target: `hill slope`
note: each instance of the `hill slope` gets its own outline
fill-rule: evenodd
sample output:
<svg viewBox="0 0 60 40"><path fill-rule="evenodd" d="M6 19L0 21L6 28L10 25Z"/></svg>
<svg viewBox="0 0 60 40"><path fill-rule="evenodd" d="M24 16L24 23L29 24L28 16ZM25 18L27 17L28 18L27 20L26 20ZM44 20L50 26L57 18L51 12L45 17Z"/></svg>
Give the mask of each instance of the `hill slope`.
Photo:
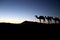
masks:
<svg viewBox="0 0 60 40"><path fill-rule="evenodd" d="M16 24L4 23L0 23L0 32L59 32L60 30L60 24L46 24L34 22L24 21L24 22L20 24Z"/></svg>

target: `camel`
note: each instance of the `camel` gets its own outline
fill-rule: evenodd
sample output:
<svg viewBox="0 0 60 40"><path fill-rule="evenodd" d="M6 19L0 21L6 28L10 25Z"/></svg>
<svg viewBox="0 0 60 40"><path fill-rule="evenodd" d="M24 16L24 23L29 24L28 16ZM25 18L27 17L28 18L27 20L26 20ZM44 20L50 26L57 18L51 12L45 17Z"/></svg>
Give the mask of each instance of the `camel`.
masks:
<svg viewBox="0 0 60 40"><path fill-rule="evenodd" d="M52 20L56 21L54 22L57 23L57 20L60 24L60 19L57 17L56 17Z"/></svg>
<svg viewBox="0 0 60 40"><path fill-rule="evenodd" d="M52 22L53 17L48 16L46 17L45 15L46 20L47 18L48 23Z"/></svg>
<svg viewBox="0 0 60 40"><path fill-rule="evenodd" d="M41 20L43 20L45 23L45 17L44 16L40 16L38 17L36 14L35 16L38 20L39 18L39 20L41 24Z"/></svg>

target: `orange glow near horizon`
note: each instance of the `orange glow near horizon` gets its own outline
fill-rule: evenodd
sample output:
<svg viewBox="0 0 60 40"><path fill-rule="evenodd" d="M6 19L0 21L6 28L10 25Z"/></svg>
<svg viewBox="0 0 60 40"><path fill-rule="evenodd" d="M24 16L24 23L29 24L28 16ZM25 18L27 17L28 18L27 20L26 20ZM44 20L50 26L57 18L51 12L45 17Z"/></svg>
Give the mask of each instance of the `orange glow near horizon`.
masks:
<svg viewBox="0 0 60 40"><path fill-rule="evenodd" d="M0 19L0 22L11 23L18 24L23 22L23 21L16 19L4 19L6 18L2 19L4 18Z"/></svg>

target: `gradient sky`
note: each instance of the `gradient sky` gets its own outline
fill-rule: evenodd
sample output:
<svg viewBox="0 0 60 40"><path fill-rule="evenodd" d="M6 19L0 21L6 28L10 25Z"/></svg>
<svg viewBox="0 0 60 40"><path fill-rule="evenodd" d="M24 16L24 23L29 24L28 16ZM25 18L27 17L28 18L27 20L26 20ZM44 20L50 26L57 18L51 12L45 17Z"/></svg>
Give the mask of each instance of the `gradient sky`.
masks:
<svg viewBox="0 0 60 40"><path fill-rule="evenodd" d="M6 21L11 20L19 20L21 22L26 20L31 21L35 21L35 15L39 15L48 16L56 16L60 17L60 0L0 0L0 21L3 21L1 20L5 21L6 19Z"/></svg>

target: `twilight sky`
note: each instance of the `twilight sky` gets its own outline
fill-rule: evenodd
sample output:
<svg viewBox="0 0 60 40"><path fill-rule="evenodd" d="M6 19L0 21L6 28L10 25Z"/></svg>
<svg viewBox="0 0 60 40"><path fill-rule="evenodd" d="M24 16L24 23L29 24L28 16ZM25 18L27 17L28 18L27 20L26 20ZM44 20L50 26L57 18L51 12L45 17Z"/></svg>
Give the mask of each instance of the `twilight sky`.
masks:
<svg viewBox="0 0 60 40"><path fill-rule="evenodd" d="M15 23L17 19L17 22L21 22L26 20L31 21L35 21L36 19L34 15L38 15L49 16L56 16L60 17L60 0L0 0L0 21L11 22L13 22L14 20ZM13 20L13 21L12 21L12 20Z"/></svg>

